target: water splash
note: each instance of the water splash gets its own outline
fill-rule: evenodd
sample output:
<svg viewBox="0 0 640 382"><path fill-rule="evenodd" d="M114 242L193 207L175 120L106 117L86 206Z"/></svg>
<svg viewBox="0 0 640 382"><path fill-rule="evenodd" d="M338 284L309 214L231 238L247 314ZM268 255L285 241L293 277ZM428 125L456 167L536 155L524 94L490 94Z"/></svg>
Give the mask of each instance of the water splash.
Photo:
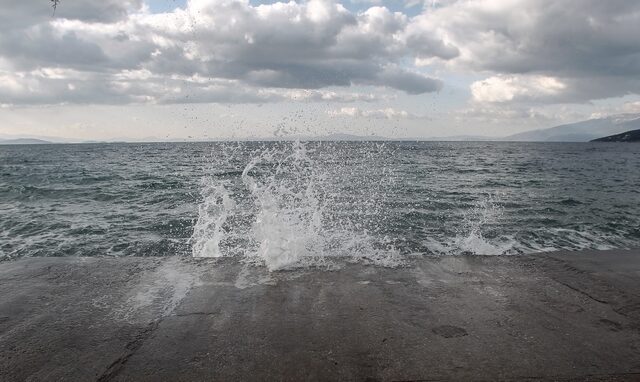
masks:
<svg viewBox="0 0 640 382"><path fill-rule="evenodd" d="M456 247L463 253L467 253L481 255L498 255L509 254L515 243L514 238L500 236L488 237L485 232L493 225L497 225L503 216L503 209L497 200L497 196L489 194L481 200L477 201L471 209L464 214L463 234L456 237L454 242Z"/></svg>
<svg viewBox="0 0 640 382"><path fill-rule="evenodd" d="M231 197L224 184L215 184L211 178L205 178L201 192L203 200L198 209L199 213L191 240L192 244L192 253L194 257L221 257L226 255L220 250L220 244L224 236L224 226L230 214L232 214L236 206L235 202Z"/></svg>
<svg viewBox="0 0 640 382"><path fill-rule="evenodd" d="M321 174L318 174L313 162L307 154L305 146L298 141L292 145L290 153L284 153L276 149L267 151L247 165L242 174L242 181L255 199L257 214L253 227L253 239L258 243L257 258L262 260L270 270L283 269L302 262L309 263L317 263L322 257L320 251L324 246L323 224L322 220L324 204L317 185L321 183ZM256 166L266 161L274 163L262 180L255 174Z"/></svg>
<svg viewBox="0 0 640 382"><path fill-rule="evenodd" d="M212 176L203 181L202 202L199 208L199 215L192 238L193 257L214 257L240 255L246 262L265 265L270 271L303 267L338 267L338 261L361 262L393 267L402 263L400 254L387 237L379 239L360 224L352 220L352 216L337 218L326 213L327 206L336 206L335 195L342 197L338 192L332 192L334 186L326 168L317 164L311 157L306 145L300 141L257 151L241 173L238 195L230 195L228 187ZM233 240L239 236L239 232L247 232L243 240ZM363 209L370 208L370 200L366 200ZM234 198L242 200L242 204L234 202ZM251 219L241 219L242 215L248 215Z"/></svg>
<svg viewBox="0 0 640 382"><path fill-rule="evenodd" d="M306 243L298 260L284 261L280 266L290 268L309 263L329 267L351 261L378 264L401 257L410 261L414 256L440 254L525 254L542 251L640 247L640 206L638 198L640 151L635 147L576 145L538 145L507 143L315 142L304 144L306 152L295 159L293 145L275 142L217 142L213 143L165 143L138 145L117 144L85 146L79 145L4 147L0 152L0 244L0 261L27 256L169 256L173 255L232 256L240 262L267 265L259 254L261 242L266 242L268 225L263 223L262 240L255 224L262 210L264 216L301 212L292 206L302 204L319 223L304 216ZM285 200L286 188L296 184L297 166L307 168L298 182L298 202ZM257 161L246 175L254 179L259 188L253 194L242 179L242 172L253 159ZM263 210L259 199L268 200L269 191L277 203ZM275 237L291 237L287 228ZM271 240L266 253L274 253ZM305 200L303 189L313 195ZM496 207L500 212L482 214ZM493 202L481 202L489 194ZM297 228L292 215L289 226ZM278 227L288 226L284 217Z"/></svg>
<svg viewBox="0 0 640 382"><path fill-rule="evenodd" d="M475 202L471 208L463 212L463 217L462 222L456 230L456 233L451 240L440 242L433 240L428 241L428 247L436 254L458 255L462 254L483 255L499 255L512 254L516 253L515 248L516 242L513 236L509 236L501 235L491 230L491 226L500 226L500 222L503 217L503 209L498 200L498 195L487 194L481 199Z"/></svg>

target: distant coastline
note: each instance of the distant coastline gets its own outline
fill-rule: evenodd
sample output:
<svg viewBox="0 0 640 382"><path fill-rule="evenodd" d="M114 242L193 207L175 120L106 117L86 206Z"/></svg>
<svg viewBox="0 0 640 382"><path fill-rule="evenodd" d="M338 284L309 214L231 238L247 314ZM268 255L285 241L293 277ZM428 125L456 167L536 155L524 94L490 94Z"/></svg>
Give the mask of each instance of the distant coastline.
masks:
<svg viewBox="0 0 640 382"><path fill-rule="evenodd" d="M8 139L0 140L0 145L24 145L45 144L50 144L54 142L52 142L40 139L23 138L20 138L16 139Z"/></svg>
<svg viewBox="0 0 640 382"><path fill-rule="evenodd" d="M623 142L637 141L640 134L640 114L619 114L601 118L596 118L569 124L543 129L532 130L502 137L474 135L463 135L428 137L413 137L393 138L375 135L358 135L342 133L336 133L320 136L291 135L263 137L256 136L252 137L205 139L161 139L157 137L150 137L139 139L116 138L112 141L81 141L61 138L29 136L25 137L10 137L0 138L0 145L53 144L95 144L118 143L164 143L211 142L262 141L363 141L404 141L408 142L425 141L509 142Z"/></svg>
<svg viewBox="0 0 640 382"><path fill-rule="evenodd" d="M640 128L635 130L627 131L623 133L617 134L596 139L595 139L590 142L640 142Z"/></svg>

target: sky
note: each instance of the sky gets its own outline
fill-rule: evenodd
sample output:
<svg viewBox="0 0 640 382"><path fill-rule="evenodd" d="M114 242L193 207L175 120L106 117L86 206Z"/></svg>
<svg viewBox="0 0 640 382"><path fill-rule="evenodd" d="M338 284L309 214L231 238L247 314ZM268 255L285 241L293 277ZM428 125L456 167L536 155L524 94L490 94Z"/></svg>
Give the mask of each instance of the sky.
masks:
<svg viewBox="0 0 640 382"><path fill-rule="evenodd" d="M346 1L314 0L293 2L226 0L61 0L53 13L50 0L22 0L0 10L0 137L42 137L75 140L203 140L326 135L336 133L391 137L500 136L615 114L640 112L640 0L354 0Z"/></svg>

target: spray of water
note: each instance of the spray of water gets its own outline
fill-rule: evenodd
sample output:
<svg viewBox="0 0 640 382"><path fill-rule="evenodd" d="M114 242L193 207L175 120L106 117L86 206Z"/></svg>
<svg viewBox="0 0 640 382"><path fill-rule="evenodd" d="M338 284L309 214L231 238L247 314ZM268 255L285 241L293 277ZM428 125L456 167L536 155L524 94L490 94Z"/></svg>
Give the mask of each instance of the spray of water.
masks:
<svg viewBox="0 0 640 382"><path fill-rule="evenodd" d="M258 243L257 258L263 260L270 270L289 268L300 263L316 262L322 258L320 251L324 246L323 224L322 219L324 204L318 186L322 180L306 151L306 147L299 142L292 145L291 152L280 158L282 151L270 150L249 163L242 173L242 181L254 198L257 209L257 215L253 227L253 239ZM275 162L269 174L261 182L251 172L264 160Z"/></svg>
<svg viewBox="0 0 640 382"><path fill-rule="evenodd" d="M456 237L454 241L454 247L459 249L461 253L477 254L484 255L497 255L508 254L514 245L514 241L510 238L498 237L492 238L488 238L483 231L492 225L497 224L503 215L503 209L499 204L494 195L488 195L474 204L474 207L464 214L464 221L461 234Z"/></svg>
<svg viewBox="0 0 640 382"><path fill-rule="evenodd" d="M401 262L400 253L386 240L379 240L360 225L348 218L340 219L326 213L327 206L335 204L331 180L324 167L318 166L309 154L307 146L299 141L290 145L271 147L255 154L242 172L239 184L225 183L214 177L204 179L199 215L191 240L194 257L214 257L238 255L248 262L265 265L270 271L303 267L336 267L340 261L362 262L386 266L398 266Z"/></svg>
<svg viewBox="0 0 640 382"><path fill-rule="evenodd" d="M192 238L192 249L194 257L221 257L225 254L220 250L220 245L225 233L223 228L228 218L233 212L236 206L235 202L231 198L227 189L223 184L216 184L209 178L203 180L202 194L203 200L199 207L199 216L194 228L194 232Z"/></svg>
<svg viewBox="0 0 640 382"><path fill-rule="evenodd" d="M500 222L503 217L503 209L499 202L497 195L487 194L473 204L471 208L462 212L462 220L455 230L455 234L442 240L428 240L427 247L434 253L444 255L458 255L462 254L481 255L503 255L516 253L514 249L516 242L512 236L504 236L491 231L492 226L501 227Z"/></svg>

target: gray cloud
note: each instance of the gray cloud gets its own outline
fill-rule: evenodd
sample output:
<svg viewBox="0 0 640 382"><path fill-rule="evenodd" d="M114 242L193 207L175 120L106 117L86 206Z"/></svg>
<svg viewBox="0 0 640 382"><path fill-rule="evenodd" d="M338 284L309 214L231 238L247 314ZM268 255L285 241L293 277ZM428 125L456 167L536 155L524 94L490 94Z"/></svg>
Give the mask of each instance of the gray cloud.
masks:
<svg viewBox="0 0 640 382"><path fill-rule="evenodd" d="M442 88L442 82L439 80L426 77L418 73L408 71L395 66L386 67L376 75L376 78L373 83L385 84L386 85L394 88L401 89L410 94L419 94L438 91Z"/></svg>
<svg viewBox="0 0 640 382"><path fill-rule="evenodd" d="M454 50L447 58L453 58L449 63L451 68L493 72L506 78L512 76L520 84L550 77L565 85L560 91L536 91L524 85L509 102L581 102L639 92L638 81L633 79L640 77L640 2L633 0L600 1L596 0L530 0L498 1L478 0L474 1L455 1L447 6L436 9L431 9L413 20L410 30L421 31L421 36L435 36L447 46L455 46L459 54L453 57ZM505 89L496 88L497 94Z"/></svg>
<svg viewBox="0 0 640 382"><path fill-rule="evenodd" d="M413 55L403 34L410 20L402 13L394 13L383 7L373 7L362 13L353 13L331 0L314 0L304 3L279 3L252 7L248 2L207 0L191 1L187 9L165 14L145 14L139 1L61 2L54 19L41 1L30 0L14 8L4 8L0 20L21 20L0 27L5 32L0 37L0 74L11 79L13 86L0 92L0 103L95 102L184 102L188 97L174 93L187 83L184 92L191 91L190 102L224 102L226 92L228 102L255 102L279 100L272 96L255 96L263 89L320 89L328 87L371 86L388 88L415 94L438 91L443 83L399 64ZM122 73L150 72L143 82L130 78L123 79ZM234 81L235 88L244 87L243 93L219 86L219 81ZM51 79L43 69L65 69L64 74ZM433 40L433 54L442 57L442 45ZM196 85L188 80L195 76L201 80ZM420 54L429 56L429 49L422 47Z"/></svg>
<svg viewBox="0 0 640 382"><path fill-rule="evenodd" d="M345 107L335 110L330 110L326 113L331 117L346 117L355 118L378 119L400 120L401 119L417 119L419 117L404 110L398 110L393 108L364 110L354 107Z"/></svg>
<svg viewBox="0 0 640 382"><path fill-rule="evenodd" d="M191 9L198 12L191 28L168 30L165 25L157 29L155 33L169 35L172 39L192 43L185 46L181 56L195 57L186 63L190 70L203 70L193 67L194 63L202 64L209 76L243 80L254 86L315 89L331 86L369 85L390 87L413 94L437 90L437 82L422 75L399 68L388 74L386 67L409 53L405 45L395 34L401 33L407 22L406 16L378 7L371 8L362 14L354 15L338 4L329 1L315 0L305 4L281 3L272 6L252 7L246 4L235 2L211 3L206 7ZM228 19L235 20L230 26Z"/></svg>
<svg viewBox="0 0 640 382"><path fill-rule="evenodd" d="M124 19L128 16L129 12L137 10L141 8L143 0L103 0L99 1L91 0L74 0L72 1L63 1L57 8L56 13L56 17L71 20L78 20L90 22L94 22L109 23ZM28 28L30 26L45 23L52 19L53 11L50 1L34 0L22 0L13 2L10 6L0 7L0 30L3 31Z"/></svg>
<svg viewBox="0 0 640 382"><path fill-rule="evenodd" d="M4 57L9 57L13 65L21 69L35 69L41 67L55 67L59 66L71 68L80 68L84 67L93 70L98 69L110 60L100 46L95 43L79 38L76 32L70 31L57 35L51 25L45 24L34 27L27 33L20 31L10 31L0 36L0 51Z"/></svg>
<svg viewBox="0 0 640 382"><path fill-rule="evenodd" d="M65 102L106 103L152 102L230 102L274 102L290 99L283 95L287 89L319 90L330 87L370 86L390 89L416 95L440 90L444 83L421 72L415 65L439 65L449 70L483 73L486 79L472 84L474 101L493 103L570 103L640 93L640 3L634 0L599 1L585 0L440 1L438 7L427 7L421 15L412 17L377 6L357 14L330 0L252 5L248 2L231 0L193 0L186 9L164 14L146 14L141 0L105 1L78 0L61 3L53 19L47 1L28 0L0 9L0 75L7 80L0 90L0 104ZM140 79L130 74L147 73Z"/></svg>

